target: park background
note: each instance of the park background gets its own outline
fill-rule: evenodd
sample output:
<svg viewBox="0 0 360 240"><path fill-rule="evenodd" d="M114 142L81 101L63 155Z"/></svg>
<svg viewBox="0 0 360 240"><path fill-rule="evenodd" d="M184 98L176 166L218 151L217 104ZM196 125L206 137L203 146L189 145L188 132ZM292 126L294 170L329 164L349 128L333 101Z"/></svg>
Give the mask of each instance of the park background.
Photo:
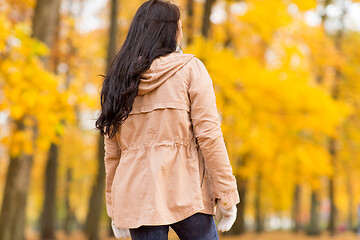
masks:
<svg viewBox="0 0 360 240"><path fill-rule="evenodd" d="M228 236L221 235L220 239L306 239L311 237L315 239L357 239L356 231L359 225L360 185L360 1L338 0L173 0L181 8L184 37L181 45L184 52L194 54L203 61L212 78L224 137L238 185L241 201L238 205L238 218ZM105 207L104 184L103 139L93 126L99 111L99 93L103 74L124 40L135 11L145 1L135 0L1 0L0 8L0 240L37 239L114 239Z"/></svg>

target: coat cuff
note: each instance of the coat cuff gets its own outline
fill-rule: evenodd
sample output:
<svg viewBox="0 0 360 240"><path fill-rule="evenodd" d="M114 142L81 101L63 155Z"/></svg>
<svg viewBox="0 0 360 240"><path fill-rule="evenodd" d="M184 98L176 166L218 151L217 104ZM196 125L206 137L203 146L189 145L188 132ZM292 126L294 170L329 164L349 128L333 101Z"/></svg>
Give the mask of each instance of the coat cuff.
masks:
<svg viewBox="0 0 360 240"><path fill-rule="evenodd" d="M217 203L221 205L223 208L228 209L234 206L240 202L240 199L237 188L236 190L228 192L224 194L223 194L221 199L217 199Z"/></svg>

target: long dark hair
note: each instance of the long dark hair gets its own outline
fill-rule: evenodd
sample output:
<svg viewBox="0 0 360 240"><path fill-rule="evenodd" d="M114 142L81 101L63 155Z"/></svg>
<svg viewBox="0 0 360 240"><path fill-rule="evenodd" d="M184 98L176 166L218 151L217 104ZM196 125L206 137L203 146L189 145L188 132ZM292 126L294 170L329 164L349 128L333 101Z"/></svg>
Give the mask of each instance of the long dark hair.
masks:
<svg viewBox="0 0 360 240"><path fill-rule="evenodd" d="M178 22L180 18L180 9L174 4L166 1L158 0L150 0L142 4L137 11L131 23L125 42L113 60L104 79L101 92L101 112L95 124L96 128L100 130L101 134L106 134L112 137L116 134L120 125L125 121L132 110L133 101L137 95L141 74L150 68L152 61L157 58L168 54L175 51L177 46L176 40L178 29Z"/></svg>

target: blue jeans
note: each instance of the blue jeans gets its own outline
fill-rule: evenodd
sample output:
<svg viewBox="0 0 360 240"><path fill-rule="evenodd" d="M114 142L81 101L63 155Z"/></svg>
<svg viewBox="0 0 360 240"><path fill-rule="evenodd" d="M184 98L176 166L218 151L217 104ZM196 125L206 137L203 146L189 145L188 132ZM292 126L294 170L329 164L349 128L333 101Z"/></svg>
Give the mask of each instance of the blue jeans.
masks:
<svg viewBox="0 0 360 240"><path fill-rule="evenodd" d="M181 240L217 240L219 239L216 227L215 222L212 215L200 213L197 213L181 221L169 225L153 226L141 226L138 228L133 229L129 229L132 240L167 240L168 238L169 226L173 229L180 239Z"/></svg>

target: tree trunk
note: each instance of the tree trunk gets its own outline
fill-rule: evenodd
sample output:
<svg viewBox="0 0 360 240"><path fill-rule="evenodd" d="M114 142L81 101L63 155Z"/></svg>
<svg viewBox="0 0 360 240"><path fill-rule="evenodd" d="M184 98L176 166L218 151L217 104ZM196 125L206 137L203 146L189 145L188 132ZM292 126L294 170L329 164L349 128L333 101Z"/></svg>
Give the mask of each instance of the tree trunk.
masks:
<svg viewBox="0 0 360 240"><path fill-rule="evenodd" d="M245 233L245 212L246 200L247 186L247 182L244 178L241 183L240 181L238 182L239 186L238 189L241 200L237 207L238 210L237 215L238 221L238 225L234 232L236 234L241 234Z"/></svg>
<svg viewBox="0 0 360 240"><path fill-rule="evenodd" d="M63 228L66 235L66 236L70 236L73 231L73 230L77 229L81 227L80 224L76 218L75 211L75 209L71 206L70 201L71 187L71 183L73 180L73 171L72 167L68 167L66 170L66 174L65 193L64 199L65 211L65 217L63 223ZM74 106L75 112L75 126L79 126L79 114L80 116L78 104ZM68 74L67 78L70 78L70 71L68 71L67 76Z"/></svg>
<svg viewBox="0 0 360 240"><path fill-rule="evenodd" d="M0 218L0 239L5 240L24 240L25 238L24 232L26 223L26 213L25 213L30 176L33 160L33 156L22 153L18 156L14 157L10 157L10 162L7 173ZM15 121L16 128L19 132L25 129L23 121L19 120L20 121Z"/></svg>
<svg viewBox="0 0 360 240"><path fill-rule="evenodd" d="M210 19L211 11L212 7L216 0L205 0L204 7L203 15L202 30L202 35L206 38L208 38L209 33L211 25Z"/></svg>
<svg viewBox="0 0 360 240"><path fill-rule="evenodd" d="M226 0L225 5L225 9L227 17L226 16L225 29L226 37L224 43L224 47L229 47L231 46L233 42L233 38L230 26L231 26L232 22L232 16L230 2L229 4Z"/></svg>
<svg viewBox="0 0 360 240"><path fill-rule="evenodd" d="M8 170L0 219L0 239L5 240L21 240L25 239L24 232L26 221L26 207L28 188L30 181L30 175L34 156L23 153L19 156L15 157L10 157L10 162ZM38 0L36 4L33 20L33 36L43 42L51 48L53 42L55 25L57 20L57 16L54 10L58 6L59 0ZM24 123L21 120L16 122L16 130L22 131L25 127ZM33 142L35 142L37 131L37 126L35 125L31 130L34 134ZM45 66L49 66L48 57L42 59Z"/></svg>
<svg viewBox="0 0 360 240"><path fill-rule="evenodd" d="M66 180L65 193L64 202L66 215L64 219L63 226L64 231L67 237L68 236L69 237L71 233L73 228L72 225L74 218L74 213L72 209L71 210L70 199L70 186L72 178L72 170L71 168L67 168L66 171Z"/></svg>
<svg viewBox="0 0 360 240"><path fill-rule="evenodd" d="M104 149L104 137L99 133L98 140L98 162L99 164L97 180L93 187L92 194L90 200L87 220L85 226L85 232L90 240L95 240L99 239L98 235L98 231L99 221L103 204L105 181ZM117 19L119 4L118 0L112 0L111 3L110 26L109 31L109 41L107 55L107 69L110 67L111 63L114 58L116 54L117 25ZM109 218L108 231L112 236L111 219Z"/></svg>
<svg viewBox="0 0 360 240"><path fill-rule="evenodd" d="M120 0L111 0L111 11L110 20L109 37L109 41L107 55L107 70L116 54L117 30L117 23L118 7L119 3L117 2Z"/></svg>
<svg viewBox="0 0 360 240"><path fill-rule="evenodd" d="M111 5L110 25L109 34L109 44L107 54L106 69L109 69L111 62L114 58L116 54L116 50L117 32L117 17L119 10L119 1L121 0L112 0ZM112 219L108 218L108 236L113 236L114 234L111 225L111 220ZM103 142L99 143L99 148L103 149L104 148L104 144ZM101 159L102 164L104 164L103 159Z"/></svg>
<svg viewBox="0 0 360 240"><path fill-rule="evenodd" d="M194 30L194 0L187 0L187 17L186 21L187 31L187 45L191 44L193 40Z"/></svg>
<svg viewBox="0 0 360 240"><path fill-rule="evenodd" d="M300 219L301 209L300 211L301 205L300 197L301 195L301 189L299 184L296 184L294 189L293 202L292 212L293 222L293 230L294 232L298 232L301 228L301 223Z"/></svg>
<svg viewBox="0 0 360 240"><path fill-rule="evenodd" d="M328 229L331 236L335 236L336 224L336 217L335 194L335 177L337 165L337 151L336 147L338 139L332 137L328 139L328 151L331 157L331 163L334 170L334 174L329 178L329 192L330 210L330 214L328 224ZM341 26L335 38L335 45L338 51L341 52L341 43L343 35L344 27L344 19L346 12L345 1L339 1L342 5L342 13L340 17L340 24ZM333 88L331 92L333 99L337 100L339 96L339 82L342 76L341 71L337 68L335 68L335 76ZM323 30L325 31L324 25L327 17L325 10L322 16L322 22ZM325 0L323 4L325 9L331 2L331 0Z"/></svg>
<svg viewBox="0 0 360 240"><path fill-rule="evenodd" d="M335 194L335 177L337 165L337 157L338 151L336 147L338 140L335 138L329 138L328 147L331 158L331 162L334 169L334 174L330 177L329 182L329 188L330 210L330 216L328 225L328 229L330 232L331 236L334 236L336 232L336 217ZM342 2L342 14L340 18L341 27L337 33L335 39L335 46L340 53L342 50L341 43L343 38L344 28L344 19L346 12L345 2ZM333 99L338 100L340 93L340 83L342 76L341 71L338 66L335 70L335 77L332 92L331 92Z"/></svg>
<svg viewBox="0 0 360 240"><path fill-rule="evenodd" d="M48 159L45 174L45 196L41 218L41 239L55 239L55 230L56 208L56 177L58 149L57 145L51 143L50 149L48 153Z"/></svg>
<svg viewBox="0 0 360 240"><path fill-rule="evenodd" d="M109 69L111 63L116 54L117 48L116 44L117 40L117 21L117 17L119 10L119 8L120 0L112 0L111 14L110 19L109 40L109 42L107 54L107 64L106 68ZM112 219L108 218L108 228L107 233L108 231L108 236L114 236L111 224L111 220ZM101 135L101 139L99 142L99 148L104 149L103 138ZM103 155L99 155L99 161L101 161L101 164L104 164L103 159Z"/></svg>
<svg viewBox="0 0 360 240"><path fill-rule="evenodd" d="M312 190L311 199L311 206L310 221L308 231L308 235L320 235L319 220L318 205L319 205L318 201L318 197L316 191L314 190Z"/></svg>
<svg viewBox="0 0 360 240"><path fill-rule="evenodd" d="M351 172L350 174L351 169L347 166L346 168L348 173L347 176L347 183L348 201L348 230L351 231L353 230L353 211L354 201L354 197L351 178ZM360 226L360 223L359 224Z"/></svg>
<svg viewBox="0 0 360 240"><path fill-rule="evenodd" d="M56 28L59 18L59 14L60 0L37 0L36 3L33 19L33 37L34 37L45 43L48 47L52 48L54 41ZM43 62L48 69L49 66L48 57L45 57Z"/></svg>
<svg viewBox="0 0 360 240"><path fill-rule="evenodd" d="M237 181L237 185L240 198L240 202L237 206L237 217L232 227L229 231L224 233L225 236L232 235L236 235L243 234L245 231L245 210L246 202L247 184L247 180L244 179L238 176L236 176Z"/></svg>
<svg viewBox="0 0 360 240"><path fill-rule="evenodd" d="M52 142L49 150L45 175L45 185L44 200L42 212L40 219L41 223L40 230L41 239L55 239L56 202L56 183L57 173L56 175L58 156L58 146ZM33 20L33 36L46 44L51 50L57 37L60 17L60 0L37 0ZM51 66L49 59L53 56L49 56L42 61L49 70L55 71L56 66Z"/></svg>
<svg viewBox="0 0 360 240"><path fill-rule="evenodd" d="M353 204L353 195L351 194L349 194L348 207L348 230L351 231L353 230L353 210L352 212Z"/></svg>
<svg viewBox="0 0 360 240"><path fill-rule="evenodd" d="M336 212L334 200L335 196L334 191L335 191L334 186L334 175L329 178L329 186L328 184L329 190L330 212L330 213L328 225L328 232L329 230L331 236L334 236L335 234L335 210ZM331 160L333 168L335 169L336 147L335 149L336 140L333 138L329 138L329 150L332 161Z"/></svg>
<svg viewBox="0 0 360 240"><path fill-rule="evenodd" d="M261 173L259 172L257 172L256 182L255 197L255 202L254 200L255 208L255 221L256 227L255 225L255 230L257 233L261 233L263 230L262 218L261 207L261 179L262 181Z"/></svg>
<svg viewBox="0 0 360 240"><path fill-rule="evenodd" d="M104 147L98 149L98 159L99 165L98 170L98 174L96 178L95 183L92 188L92 193L90 199L89 205L89 209L87 214L84 232L88 237L89 240L99 240L99 225L101 213L104 194L105 180L105 176L104 153ZM101 133L98 139L98 146L103 146L104 139Z"/></svg>

